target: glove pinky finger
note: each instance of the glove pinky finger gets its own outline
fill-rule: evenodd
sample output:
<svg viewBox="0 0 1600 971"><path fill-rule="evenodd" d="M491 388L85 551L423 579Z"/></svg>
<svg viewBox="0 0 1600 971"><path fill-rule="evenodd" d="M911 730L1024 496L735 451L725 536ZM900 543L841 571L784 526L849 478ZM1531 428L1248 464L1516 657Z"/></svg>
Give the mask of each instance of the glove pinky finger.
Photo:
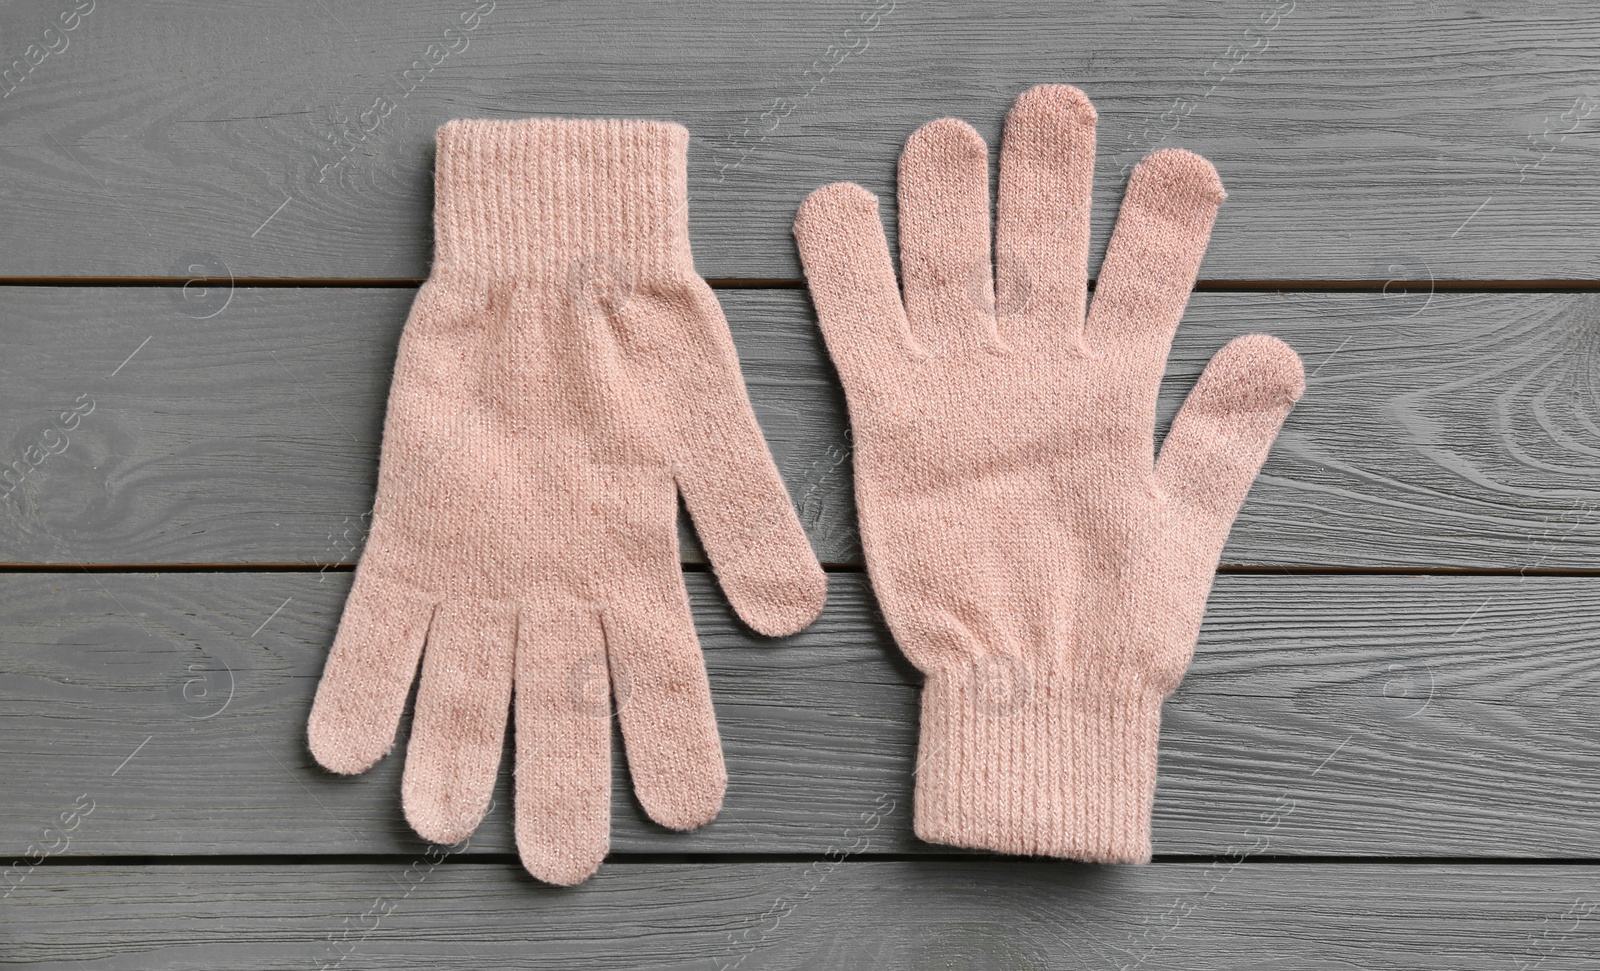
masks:
<svg viewBox="0 0 1600 971"><path fill-rule="evenodd" d="M849 393L887 394L894 388L904 367L922 355L911 334L878 209L878 199L853 183L837 183L814 190L800 206L793 228L812 299L831 356Z"/></svg>
<svg viewBox="0 0 1600 971"><path fill-rule="evenodd" d="M387 754L394 744L398 724L413 683L433 612L433 604L408 595L395 584L365 571L358 571L317 691L308 726L308 743L317 762L332 772L349 775L364 772Z"/></svg>

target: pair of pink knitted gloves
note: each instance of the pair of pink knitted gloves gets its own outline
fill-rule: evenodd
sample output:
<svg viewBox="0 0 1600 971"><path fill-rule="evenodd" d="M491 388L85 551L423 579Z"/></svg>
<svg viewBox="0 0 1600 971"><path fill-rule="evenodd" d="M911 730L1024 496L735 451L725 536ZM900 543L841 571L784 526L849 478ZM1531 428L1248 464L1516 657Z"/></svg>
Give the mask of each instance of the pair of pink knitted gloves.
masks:
<svg viewBox="0 0 1600 971"><path fill-rule="evenodd" d="M675 527L681 493L729 601L751 628L774 637L802 630L822 609L827 586L754 419L723 313L692 263L687 223L686 130L656 121L452 121L438 132L435 262L405 325L390 398L371 534L310 716L310 745L319 763L338 773L361 773L389 751L420 661L421 677L403 783L404 812L419 835L444 844L468 837L488 809L510 712L515 715L515 836L527 870L549 883L576 884L597 869L609 847L612 696L638 798L652 819L675 830L701 826L719 812L727 779L703 660L690 616ZM821 188L802 204L794 229L823 331L849 398L862 543L876 594L899 646L926 676L915 800L915 832L934 843L1098 861L1147 861L1161 705L1189 664L1216 565L1233 519L1304 380L1297 355L1270 336L1240 337L1212 359L1156 453L1153 441L1158 382L1224 192L1211 164L1182 150L1156 151L1134 170L1090 306L1086 268L1096 112L1077 89L1045 85L1026 92L1007 116L993 257L985 142L962 121L935 120L912 135L899 164L902 287L898 286L874 197L851 183Z"/></svg>

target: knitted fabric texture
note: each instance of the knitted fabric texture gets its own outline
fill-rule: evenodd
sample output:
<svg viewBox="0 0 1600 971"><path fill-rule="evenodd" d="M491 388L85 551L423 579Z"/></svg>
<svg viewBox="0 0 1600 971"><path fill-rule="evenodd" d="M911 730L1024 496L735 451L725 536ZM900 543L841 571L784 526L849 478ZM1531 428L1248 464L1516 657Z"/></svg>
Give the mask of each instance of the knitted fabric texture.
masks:
<svg viewBox="0 0 1600 971"><path fill-rule="evenodd" d="M874 589L899 646L926 676L915 797L915 832L928 842L1092 861L1148 861L1160 709L1190 662L1215 568L1233 519L1303 383L1300 360L1284 343L1262 335L1237 338L1211 360L1154 457L1157 394L1168 352L1225 193L1211 164L1185 151L1159 150L1135 167L1087 313L1087 263L1096 115L1085 95L1068 86L1041 86L1024 93L1008 115L1000 166L996 259L992 261L986 145L971 127L953 118L932 122L911 135L899 164L901 298L874 197L852 183L819 188L801 206L794 228L821 325L849 399L862 542Z"/></svg>
<svg viewBox="0 0 1600 971"><path fill-rule="evenodd" d="M591 875L608 851L612 702L623 732L635 793L651 818L675 830L702 826L718 813L727 781L704 665L693 626L680 563L676 524L680 491L728 598L741 617L762 634L783 635L804 628L822 608L826 585L751 411L726 321L712 292L694 270L687 234L686 129L662 122L534 120L450 122L437 133L435 262L404 327L390 396L371 531L310 718L309 741L318 762L339 774L365 771L388 752L420 661L421 677L403 781L404 814L419 834L438 843L455 843L472 833L490 804L510 709L515 711L515 830L522 861L536 878L568 885Z"/></svg>

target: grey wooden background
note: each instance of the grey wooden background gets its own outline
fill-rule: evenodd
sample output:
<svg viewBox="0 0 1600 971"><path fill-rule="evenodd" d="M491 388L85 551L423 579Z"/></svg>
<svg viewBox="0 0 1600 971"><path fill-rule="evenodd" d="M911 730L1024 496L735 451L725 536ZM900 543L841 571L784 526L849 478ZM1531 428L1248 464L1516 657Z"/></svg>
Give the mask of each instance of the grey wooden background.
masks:
<svg viewBox="0 0 1600 971"><path fill-rule="evenodd" d="M625 3L11 0L0 11L0 461L29 471L0 501L0 953L0 967L53 968L1404 968L1591 969L1600 950L1600 93L1600 17L1588 3L1254 0L1089 3L769 2ZM389 372L404 314L429 261L432 130L451 117L537 114L668 117L691 128L691 224L699 269L720 289L759 415L816 548L833 573L829 608L810 631L767 642L734 620L686 531L684 555L730 767L728 804L716 823L689 835L648 824L617 773L613 858L581 888L550 889L520 872L510 838L508 790L468 847L433 853L405 827L397 797L402 751L354 781L318 771L304 746L304 720L365 534ZM1014 95L1044 80L1081 85L1100 109L1096 263L1129 166L1153 147L1181 144L1214 160L1230 192L1168 372L1163 414L1169 417L1209 356L1234 334L1267 329L1303 353L1311 380L1231 538L1192 671L1165 711L1154 866L1127 869L1001 858L920 844L909 827L918 678L887 637L859 564L843 403L802 284L788 224L806 191L845 177L881 193L892 234L894 158L914 127L941 114L967 118L994 143Z"/></svg>

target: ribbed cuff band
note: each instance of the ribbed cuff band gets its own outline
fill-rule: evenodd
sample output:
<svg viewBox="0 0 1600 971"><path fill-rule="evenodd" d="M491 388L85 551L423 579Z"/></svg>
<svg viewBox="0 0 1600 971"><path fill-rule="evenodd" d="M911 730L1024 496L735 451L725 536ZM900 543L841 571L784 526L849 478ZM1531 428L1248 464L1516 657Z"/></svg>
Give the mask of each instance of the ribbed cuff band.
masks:
<svg viewBox="0 0 1600 971"><path fill-rule="evenodd" d="M1150 691L1132 687L1116 693L1103 679L1035 676L1019 662L1002 664L985 657L964 671L930 673L924 688L915 801L915 831L922 840L948 845L1097 862L1147 863L1151 855L1150 823L1155 788L1161 699Z"/></svg>
<svg viewBox="0 0 1600 971"><path fill-rule="evenodd" d="M574 263L616 264L635 274L692 266L687 229L687 129L675 124L640 120L523 119L519 120L455 120L437 132L435 223L437 269L538 277L569 272Z"/></svg>

